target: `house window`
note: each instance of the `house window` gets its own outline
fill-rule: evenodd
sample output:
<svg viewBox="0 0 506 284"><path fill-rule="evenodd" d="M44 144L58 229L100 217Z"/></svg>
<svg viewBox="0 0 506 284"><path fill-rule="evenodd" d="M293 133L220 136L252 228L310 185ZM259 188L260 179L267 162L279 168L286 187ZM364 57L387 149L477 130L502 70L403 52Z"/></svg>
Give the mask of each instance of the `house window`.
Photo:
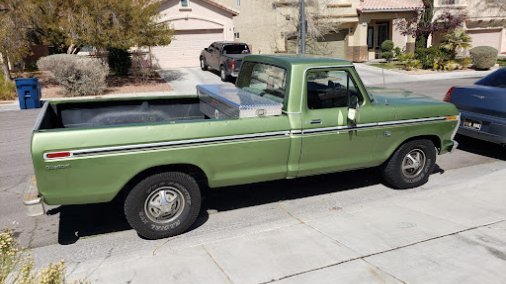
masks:
<svg viewBox="0 0 506 284"><path fill-rule="evenodd" d="M183 8L188 8L190 4L190 2L189 4L190 0L181 0L180 2L180 6Z"/></svg>
<svg viewBox="0 0 506 284"><path fill-rule="evenodd" d="M374 45L374 27L368 27L367 34L367 43L368 49L373 49Z"/></svg>
<svg viewBox="0 0 506 284"><path fill-rule="evenodd" d="M240 6L240 0L236 0L236 6Z"/></svg>
<svg viewBox="0 0 506 284"><path fill-rule="evenodd" d="M238 32L234 32L234 38L238 39L239 37L240 39L240 33Z"/></svg>

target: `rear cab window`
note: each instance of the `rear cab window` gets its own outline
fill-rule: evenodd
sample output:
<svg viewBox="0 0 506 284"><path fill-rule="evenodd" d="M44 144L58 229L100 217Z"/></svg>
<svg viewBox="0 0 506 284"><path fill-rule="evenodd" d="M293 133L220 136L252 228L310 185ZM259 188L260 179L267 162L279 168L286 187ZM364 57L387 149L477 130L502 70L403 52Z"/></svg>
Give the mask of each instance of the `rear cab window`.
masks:
<svg viewBox="0 0 506 284"><path fill-rule="evenodd" d="M249 92L272 100L284 104L286 95L287 71L280 67L263 63L253 62L244 62L241 67L241 72L236 83L237 87Z"/></svg>
<svg viewBox="0 0 506 284"><path fill-rule="evenodd" d="M233 44L229 45L225 45L223 48L223 54L249 54L250 52L248 45L244 44Z"/></svg>

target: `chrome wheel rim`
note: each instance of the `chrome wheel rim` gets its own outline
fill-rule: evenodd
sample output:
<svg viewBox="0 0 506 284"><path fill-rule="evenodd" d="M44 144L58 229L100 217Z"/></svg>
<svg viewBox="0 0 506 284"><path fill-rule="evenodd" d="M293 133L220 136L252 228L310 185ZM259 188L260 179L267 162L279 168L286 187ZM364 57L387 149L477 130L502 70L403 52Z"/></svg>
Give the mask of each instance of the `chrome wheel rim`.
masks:
<svg viewBox="0 0 506 284"><path fill-rule="evenodd" d="M204 62L204 60L202 59L200 60L201 68L204 68L205 67Z"/></svg>
<svg viewBox="0 0 506 284"><path fill-rule="evenodd" d="M404 176L411 178L417 177L423 170L425 166L426 162L426 158L425 154L422 150L418 149L413 149L405 156L402 162L401 168Z"/></svg>
<svg viewBox="0 0 506 284"><path fill-rule="evenodd" d="M144 210L147 217L152 221L158 223L167 223L172 221L180 216L183 210L185 205L185 201L183 195L180 190L174 187L170 186L164 186L156 189L146 198L144 206Z"/></svg>
<svg viewBox="0 0 506 284"><path fill-rule="evenodd" d="M226 79L226 76L225 71L222 67L220 74L221 74L221 77L222 79Z"/></svg>

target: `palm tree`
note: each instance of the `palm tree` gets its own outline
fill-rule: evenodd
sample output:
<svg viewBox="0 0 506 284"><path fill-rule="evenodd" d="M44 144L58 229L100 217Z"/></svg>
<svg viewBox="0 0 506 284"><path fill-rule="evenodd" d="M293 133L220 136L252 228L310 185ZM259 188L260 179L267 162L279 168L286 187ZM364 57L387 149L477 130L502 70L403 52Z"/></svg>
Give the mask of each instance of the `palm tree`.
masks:
<svg viewBox="0 0 506 284"><path fill-rule="evenodd" d="M442 37L441 47L449 51L452 60L454 60L458 51L471 47L471 37L465 33L464 29L456 29L449 32Z"/></svg>

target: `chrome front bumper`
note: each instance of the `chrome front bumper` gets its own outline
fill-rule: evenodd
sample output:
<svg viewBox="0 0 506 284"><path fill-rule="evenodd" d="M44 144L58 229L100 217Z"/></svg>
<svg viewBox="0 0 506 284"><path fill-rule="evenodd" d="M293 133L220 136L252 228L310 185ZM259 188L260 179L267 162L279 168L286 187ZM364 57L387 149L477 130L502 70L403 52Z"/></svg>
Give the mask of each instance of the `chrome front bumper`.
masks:
<svg viewBox="0 0 506 284"><path fill-rule="evenodd" d="M458 148L459 144L457 141L453 140L452 139L453 145L449 150L449 153L452 153Z"/></svg>
<svg viewBox="0 0 506 284"><path fill-rule="evenodd" d="M35 216L44 215L46 212L43 200L39 195L37 188L35 177L32 177L28 187L25 191L23 197L23 203L27 211L27 216Z"/></svg>

